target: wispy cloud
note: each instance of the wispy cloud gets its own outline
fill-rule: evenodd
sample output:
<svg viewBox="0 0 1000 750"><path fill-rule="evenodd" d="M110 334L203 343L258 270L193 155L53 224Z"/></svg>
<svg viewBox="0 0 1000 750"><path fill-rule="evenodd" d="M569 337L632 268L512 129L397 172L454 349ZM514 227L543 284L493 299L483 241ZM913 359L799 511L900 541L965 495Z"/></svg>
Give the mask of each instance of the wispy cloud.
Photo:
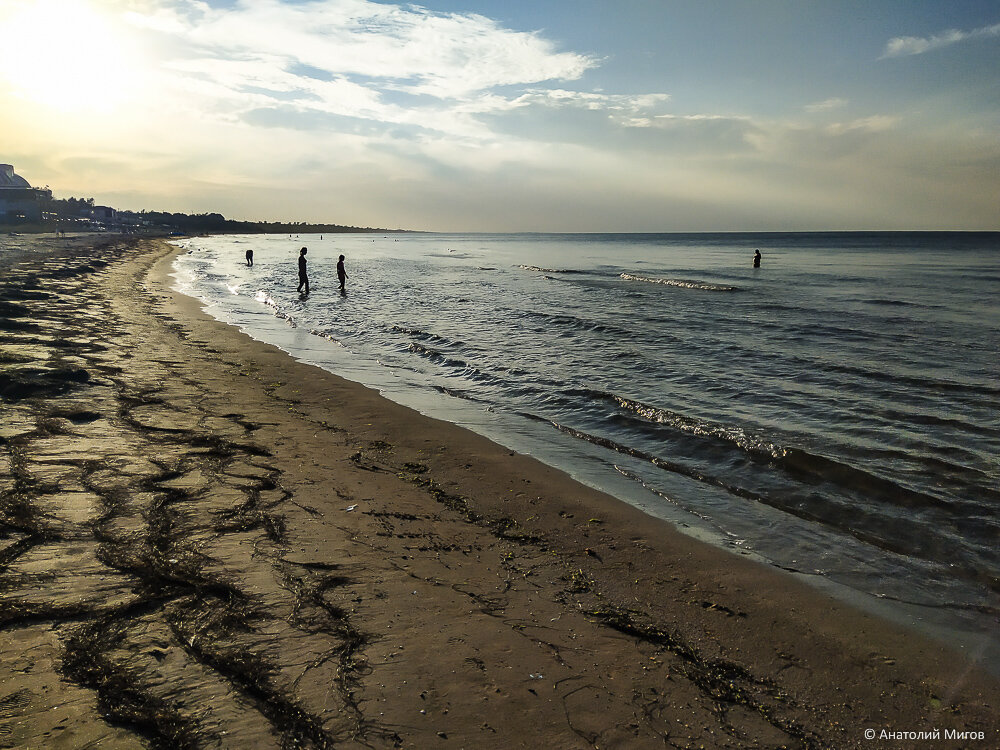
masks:
<svg viewBox="0 0 1000 750"><path fill-rule="evenodd" d="M806 112L813 113L828 111L841 108L847 105L848 101L846 99L834 97L818 102L803 106Z"/></svg>
<svg viewBox="0 0 1000 750"><path fill-rule="evenodd" d="M878 133L892 129L898 124L899 118L888 115L875 115L847 122L830 124L824 131L834 136L852 132L859 132Z"/></svg>
<svg viewBox="0 0 1000 750"><path fill-rule="evenodd" d="M983 38L1000 36L1000 23L969 31L963 31L952 29L930 37L914 37L910 36L896 37L888 41L880 59L916 55L969 40Z"/></svg>
<svg viewBox="0 0 1000 750"><path fill-rule="evenodd" d="M362 78L388 88L445 99L459 98L499 86L576 79L599 62L589 56L559 51L554 43L537 33L510 30L478 14L437 13L415 5L399 6L360 0L312 0L293 4L270 0L246 0L229 8L213 8L197 0L175 0L169 8L159 7L153 15L131 14L130 19L136 26L167 34L197 50L205 60L216 58L245 62L249 67L265 59L276 72L287 72L302 66L336 77Z"/></svg>
<svg viewBox="0 0 1000 750"><path fill-rule="evenodd" d="M365 0L309 0L293 3L276 0L244 0L229 7L213 7L200 0L165 0L144 12L134 11L126 16L135 29L151 38L150 47L159 53L157 78L181 108L229 121L284 122L291 129L314 129L331 117L352 118L433 130L459 138L489 138L489 133L475 118L480 114L522 107L520 97L532 87L576 80L601 62L593 57L561 49L538 32L512 30L489 18L473 13L440 13L415 5L396 5ZM549 96L550 105L557 106L559 97Z"/></svg>
<svg viewBox="0 0 1000 750"><path fill-rule="evenodd" d="M655 112L672 99L669 94L661 93L639 94L610 94L598 91L573 91L562 89L529 89L509 102L509 108L513 108L540 105L552 108L577 109L604 113L615 122L625 125L647 124L650 117L657 116Z"/></svg>
<svg viewBox="0 0 1000 750"><path fill-rule="evenodd" d="M608 108L619 109L645 107L665 102L671 97L667 94L621 95L608 94L598 91L574 91L562 89L532 89L527 91L517 101L522 102L539 102L543 101L561 106L581 106L591 109L604 109Z"/></svg>

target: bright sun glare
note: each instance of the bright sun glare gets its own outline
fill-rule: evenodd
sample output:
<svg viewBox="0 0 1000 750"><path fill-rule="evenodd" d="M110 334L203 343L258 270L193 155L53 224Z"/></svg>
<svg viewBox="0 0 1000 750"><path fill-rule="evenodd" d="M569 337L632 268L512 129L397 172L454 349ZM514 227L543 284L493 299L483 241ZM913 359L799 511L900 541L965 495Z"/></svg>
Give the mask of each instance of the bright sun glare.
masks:
<svg viewBox="0 0 1000 750"><path fill-rule="evenodd" d="M0 77L24 97L65 113L108 112L123 104L134 91L137 61L124 34L114 26L113 20L85 0L26 0L22 2L0 3Z"/></svg>

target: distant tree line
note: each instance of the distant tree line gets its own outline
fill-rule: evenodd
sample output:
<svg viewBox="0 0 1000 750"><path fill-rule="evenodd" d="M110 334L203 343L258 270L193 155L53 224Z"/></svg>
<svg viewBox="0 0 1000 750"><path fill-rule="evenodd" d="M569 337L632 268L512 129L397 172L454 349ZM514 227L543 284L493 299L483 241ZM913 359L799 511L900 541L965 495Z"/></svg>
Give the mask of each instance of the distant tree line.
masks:
<svg viewBox="0 0 1000 750"><path fill-rule="evenodd" d="M224 233L267 233L271 234L288 233L338 233L353 232L360 233L390 231L384 229L367 227L363 228L334 224L316 224L296 222L260 222L231 220L218 213L190 214L147 211L143 211L136 214L142 219L155 225L172 226L187 234Z"/></svg>
<svg viewBox="0 0 1000 750"><path fill-rule="evenodd" d="M60 199L52 198L45 202L44 208L48 212L60 217L78 217L90 211L94 208L95 202L93 198L86 199L71 197L67 199Z"/></svg>
<svg viewBox="0 0 1000 750"><path fill-rule="evenodd" d="M379 228L359 227L334 224L317 224L293 222L240 221L228 219L218 213L186 214L143 210L138 212L128 211L117 211L119 219L148 227L158 227L187 234L232 233L268 233L272 234L374 232L399 231ZM95 208L95 199L70 197L66 199L49 198L44 204L44 210L51 219L75 219L91 216Z"/></svg>

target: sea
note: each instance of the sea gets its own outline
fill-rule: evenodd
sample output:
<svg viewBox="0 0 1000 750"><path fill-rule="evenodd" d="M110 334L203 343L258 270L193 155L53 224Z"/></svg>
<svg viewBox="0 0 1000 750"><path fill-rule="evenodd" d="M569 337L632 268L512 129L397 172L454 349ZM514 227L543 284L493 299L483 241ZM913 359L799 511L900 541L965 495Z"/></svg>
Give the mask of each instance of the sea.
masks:
<svg viewBox="0 0 1000 750"><path fill-rule="evenodd" d="M702 540L787 571L851 603L948 641L997 672L1000 582L1000 233L960 232L823 233L515 234L384 233L214 236L182 239L174 270L177 289L202 301L208 313L250 335L433 417L464 425L513 450L533 456ZM306 246L311 293L298 294L297 257ZM343 253L348 276L345 293L338 288L336 262ZM759 269L751 261L758 248L763 256Z"/></svg>

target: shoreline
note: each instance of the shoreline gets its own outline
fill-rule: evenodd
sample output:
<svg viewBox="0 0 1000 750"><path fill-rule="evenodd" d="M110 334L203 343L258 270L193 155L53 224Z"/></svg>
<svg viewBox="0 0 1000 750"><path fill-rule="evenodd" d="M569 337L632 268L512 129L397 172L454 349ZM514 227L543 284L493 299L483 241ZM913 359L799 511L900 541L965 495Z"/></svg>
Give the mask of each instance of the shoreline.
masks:
<svg viewBox="0 0 1000 750"><path fill-rule="evenodd" d="M13 680L0 697L21 696L0 719L24 745L57 731L45 702L77 708L58 733L111 746L239 746L246 741L273 747L292 736L304 746L448 747L601 747L708 746L871 747L862 730L984 732L983 748L997 739L999 683L939 644L831 599L801 581L681 534L666 523L455 425L431 419L259 342L201 312L199 302L171 290L168 267L178 248L145 240L138 256L113 237L95 260L84 246L59 263L2 285L10 317L35 325L36 344L12 343L5 390L22 385L1 445L13 478L0 497L7 536L0 551L0 622L15 647L0 663ZM65 563L69 543L83 556L71 569ZM51 370L29 372L43 352ZM26 654L45 654L25 669ZM32 290L59 298L31 299Z"/></svg>
<svg viewBox="0 0 1000 750"><path fill-rule="evenodd" d="M799 547L794 541L812 537L815 525L759 496L753 504L754 522L740 516L744 509L702 515L697 507L681 500L689 488L676 487L670 495L638 474L636 466L625 463L631 443L607 445L536 415L530 406L494 403L460 387L454 393L447 379L432 379L425 371L410 371L407 364L357 343L343 327L333 332L314 316L307 315L306 308L322 310L335 303L321 295L299 308L282 297L282 287L233 273L219 297L193 280L196 266L206 272L202 252L216 253L219 247L183 240L170 242L183 249L173 263L179 290L200 300L207 314L256 340L279 348L295 359L360 384L429 417L456 424L512 450L533 456L583 483L666 522L684 534L794 576L838 600L977 656L981 667L1000 677L1000 641L990 637L997 623L988 602L975 587L924 593L936 573L921 567L919 544L913 547L916 557L908 556L895 545L888 549L860 541L848 527L820 528L828 534ZM255 283L270 291L251 303ZM826 547L838 550L832 559L825 557ZM597 431L596 435L621 440L612 433ZM756 533L762 529L778 530L778 534Z"/></svg>

